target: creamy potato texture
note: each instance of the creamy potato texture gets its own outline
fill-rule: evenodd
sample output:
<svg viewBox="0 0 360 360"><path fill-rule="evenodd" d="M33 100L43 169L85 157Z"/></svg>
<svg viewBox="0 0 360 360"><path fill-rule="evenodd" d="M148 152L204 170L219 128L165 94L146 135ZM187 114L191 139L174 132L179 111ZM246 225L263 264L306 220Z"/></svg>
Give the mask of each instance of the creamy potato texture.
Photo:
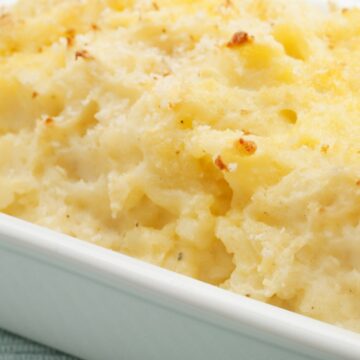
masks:
<svg viewBox="0 0 360 360"><path fill-rule="evenodd" d="M300 1L250 0L207 1L173 0L88 0L82 1L24 0L0 15L0 211L199 279L247 296L360 332L360 11L334 8L320 9Z"/></svg>

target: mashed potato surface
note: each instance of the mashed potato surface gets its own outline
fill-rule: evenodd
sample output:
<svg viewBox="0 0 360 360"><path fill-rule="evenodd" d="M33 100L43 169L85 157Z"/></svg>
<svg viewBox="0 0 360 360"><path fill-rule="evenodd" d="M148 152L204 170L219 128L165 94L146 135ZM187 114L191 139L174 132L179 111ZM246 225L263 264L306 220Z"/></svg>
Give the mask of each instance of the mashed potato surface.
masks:
<svg viewBox="0 0 360 360"><path fill-rule="evenodd" d="M0 211L59 231L225 288L241 294L356 331L360 330L360 11L330 7L325 11L300 1L260 0L83 0L24 0L0 15Z"/></svg>

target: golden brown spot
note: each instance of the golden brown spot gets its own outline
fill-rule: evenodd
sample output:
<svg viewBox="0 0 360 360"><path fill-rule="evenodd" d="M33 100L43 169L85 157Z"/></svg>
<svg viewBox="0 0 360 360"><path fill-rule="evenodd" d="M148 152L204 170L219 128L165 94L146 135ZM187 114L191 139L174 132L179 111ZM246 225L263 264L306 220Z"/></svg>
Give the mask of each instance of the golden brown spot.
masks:
<svg viewBox="0 0 360 360"><path fill-rule="evenodd" d="M249 35L248 33L241 31L235 33L232 38L227 44L226 46L229 48L234 48L242 46L249 43L253 42L254 38L254 37Z"/></svg>
<svg viewBox="0 0 360 360"><path fill-rule="evenodd" d="M360 186L360 179L356 182L356 186Z"/></svg>
<svg viewBox="0 0 360 360"><path fill-rule="evenodd" d="M87 50L79 50L81 51L76 51L75 55L75 59L78 60L78 58L82 58L86 60L90 60L94 59L92 55L91 56Z"/></svg>
<svg viewBox="0 0 360 360"><path fill-rule="evenodd" d="M159 6L156 2L152 2L153 9L154 8L157 12L159 10Z"/></svg>
<svg viewBox="0 0 360 360"><path fill-rule="evenodd" d="M227 166L223 161L220 155L215 159L215 165L222 171L229 171L228 167Z"/></svg>
<svg viewBox="0 0 360 360"><path fill-rule="evenodd" d="M49 126L53 124L54 122L54 120L50 117L49 117L45 119L45 125Z"/></svg>
<svg viewBox="0 0 360 360"><path fill-rule="evenodd" d="M321 148L321 152L325 154L327 154L330 146L326 144L324 145L322 145Z"/></svg>
<svg viewBox="0 0 360 360"><path fill-rule="evenodd" d="M35 91L32 93L32 97L33 99L37 98L39 94Z"/></svg>
<svg viewBox="0 0 360 360"><path fill-rule="evenodd" d="M74 29L70 29L66 31L65 35L67 43L68 48L69 47L72 47L74 45L74 41L75 35L76 34Z"/></svg>
<svg viewBox="0 0 360 360"><path fill-rule="evenodd" d="M98 25L93 23L92 25L91 23L91 28L93 31L97 31L100 30L98 26Z"/></svg>
<svg viewBox="0 0 360 360"><path fill-rule="evenodd" d="M257 146L255 142L241 138L236 143L239 148L249 155L253 155L256 151L257 150Z"/></svg>
<svg viewBox="0 0 360 360"><path fill-rule="evenodd" d="M177 261L181 261L183 258L183 253L181 252L179 252L177 257Z"/></svg>
<svg viewBox="0 0 360 360"><path fill-rule="evenodd" d="M242 133L243 132L245 136L253 134L251 132L246 129L242 129Z"/></svg>
<svg viewBox="0 0 360 360"><path fill-rule="evenodd" d="M233 5L232 1L230 0L225 0L224 5L226 8L232 7Z"/></svg>

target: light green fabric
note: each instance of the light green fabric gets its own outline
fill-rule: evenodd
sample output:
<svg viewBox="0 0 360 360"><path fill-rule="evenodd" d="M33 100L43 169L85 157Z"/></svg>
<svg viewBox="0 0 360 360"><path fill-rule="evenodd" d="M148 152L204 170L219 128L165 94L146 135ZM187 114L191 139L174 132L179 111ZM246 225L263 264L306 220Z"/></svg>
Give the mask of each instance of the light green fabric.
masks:
<svg viewBox="0 0 360 360"><path fill-rule="evenodd" d="M60 353L54 350L41 346L37 344L14 335L8 333L0 329L0 360L76 360L69 356Z"/></svg>

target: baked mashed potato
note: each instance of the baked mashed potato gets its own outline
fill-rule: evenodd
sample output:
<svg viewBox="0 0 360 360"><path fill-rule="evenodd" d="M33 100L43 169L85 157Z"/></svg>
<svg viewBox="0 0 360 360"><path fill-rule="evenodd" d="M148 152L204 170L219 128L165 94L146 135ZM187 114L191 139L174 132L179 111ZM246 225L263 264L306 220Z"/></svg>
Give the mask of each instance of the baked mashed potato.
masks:
<svg viewBox="0 0 360 360"><path fill-rule="evenodd" d="M83 0L24 0L0 15L0 211L230 290L243 295L356 331L360 330L360 11L336 8L320 9L303 1L247 0Z"/></svg>

